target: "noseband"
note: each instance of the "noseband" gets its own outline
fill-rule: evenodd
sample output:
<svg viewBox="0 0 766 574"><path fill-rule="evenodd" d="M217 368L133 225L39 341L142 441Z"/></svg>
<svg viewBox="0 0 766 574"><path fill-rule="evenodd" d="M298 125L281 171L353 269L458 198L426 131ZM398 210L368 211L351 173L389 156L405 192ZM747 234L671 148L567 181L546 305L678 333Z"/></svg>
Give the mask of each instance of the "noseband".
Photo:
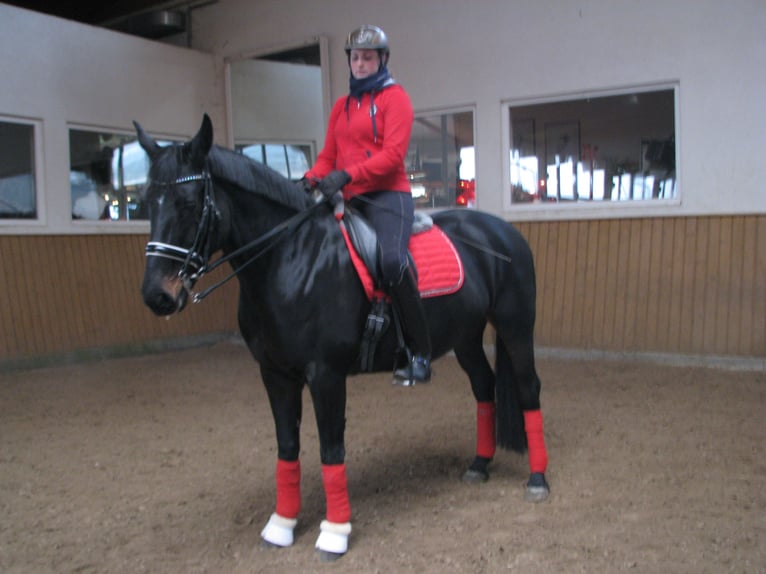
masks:
<svg viewBox="0 0 766 574"><path fill-rule="evenodd" d="M182 263L178 275L187 291L191 291L194 284L204 272L210 255L210 248L209 241L212 230L219 215L214 202L212 180L210 173L206 170L198 174L180 177L172 182L155 182L155 184L168 188L172 186L197 181L204 181L204 206L193 244L189 249L161 242L152 241L147 243L145 250L146 256L161 257Z"/></svg>

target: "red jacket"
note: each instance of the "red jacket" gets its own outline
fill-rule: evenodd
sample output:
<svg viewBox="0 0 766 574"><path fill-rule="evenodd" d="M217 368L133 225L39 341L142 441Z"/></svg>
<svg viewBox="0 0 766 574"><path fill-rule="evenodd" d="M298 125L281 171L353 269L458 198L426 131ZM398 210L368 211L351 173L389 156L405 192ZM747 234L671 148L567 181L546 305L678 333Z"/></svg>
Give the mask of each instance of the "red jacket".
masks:
<svg viewBox="0 0 766 574"><path fill-rule="evenodd" d="M405 90L398 84L393 84L374 94L376 138L373 132L373 120L370 111L370 93L364 93L361 101L353 97L348 100L348 110L346 106L347 97L343 96L336 101L331 111L324 146L311 170L306 173L306 177L320 179L333 170L345 170L353 180L343 188L344 198L348 200L352 196L376 190L390 190L411 193L410 184L405 168L405 159L408 149L414 115L410 99Z"/></svg>

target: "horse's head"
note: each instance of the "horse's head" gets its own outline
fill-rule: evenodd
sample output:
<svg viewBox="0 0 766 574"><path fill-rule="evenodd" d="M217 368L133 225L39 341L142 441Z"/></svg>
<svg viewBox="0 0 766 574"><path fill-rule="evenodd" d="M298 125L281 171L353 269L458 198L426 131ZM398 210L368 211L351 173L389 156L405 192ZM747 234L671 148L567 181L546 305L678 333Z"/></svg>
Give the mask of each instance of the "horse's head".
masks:
<svg viewBox="0 0 766 574"><path fill-rule="evenodd" d="M191 140L183 144L161 146L134 121L139 142L150 158L149 178L144 192L151 224L150 239L146 249L146 265L141 291L145 303L156 315L169 315L184 309L192 287L212 251L218 216L212 196L212 182L207 166L207 157L212 145L213 137L212 123L206 113L199 131Z"/></svg>

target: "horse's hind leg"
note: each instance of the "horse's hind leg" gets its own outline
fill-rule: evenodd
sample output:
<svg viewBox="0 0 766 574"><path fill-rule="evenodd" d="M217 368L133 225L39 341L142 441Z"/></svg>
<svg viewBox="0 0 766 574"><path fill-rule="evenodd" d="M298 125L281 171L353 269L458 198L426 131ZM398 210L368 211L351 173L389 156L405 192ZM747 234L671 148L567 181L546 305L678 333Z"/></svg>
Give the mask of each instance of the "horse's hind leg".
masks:
<svg viewBox="0 0 766 574"><path fill-rule="evenodd" d="M476 434L476 453L473 461L463 476L463 480L467 482L486 482L489 477L488 467L494 456L496 448L495 423L495 375L484 352L482 343L483 333L479 332L476 336L472 337L469 342L455 347L455 353L459 364L468 375L470 380L472 391L477 403Z"/></svg>
<svg viewBox="0 0 766 574"><path fill-rule="evenodd" d="M546 499L549 494L549 489L545 476L548 458L543 433L543 420L540 405L540 394L541 384L535 368L533 339L531 329L526 333L512 333L505 330L498 332L498 339L496 348L497 358L496 366L498 387L505 378L513 382L510 388L504 389L506 397L503 401L506 405L516 403L521 410L528 452L530 475L526 488L525 499L529 501L538 502ZM514 406L506 406L505 416L513 418ZM507 430L506 424L499 422L501 434Z"/></svg>

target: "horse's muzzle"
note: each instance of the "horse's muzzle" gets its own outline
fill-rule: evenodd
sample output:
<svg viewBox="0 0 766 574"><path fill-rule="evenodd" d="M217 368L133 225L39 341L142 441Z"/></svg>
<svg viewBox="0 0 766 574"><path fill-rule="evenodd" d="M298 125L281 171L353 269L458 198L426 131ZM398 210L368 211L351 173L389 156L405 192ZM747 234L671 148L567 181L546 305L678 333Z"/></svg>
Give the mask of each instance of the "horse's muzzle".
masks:
<svg viewBox="0 0 766 574"><path fill-rule="evenodd" d="M163 277L160 281L153 280L147 275L144 279L141 290L144 303L148 307L158 316L166 316L182 311L188 300L188 292L184 287L183 283L179 277Z"/></svg>

